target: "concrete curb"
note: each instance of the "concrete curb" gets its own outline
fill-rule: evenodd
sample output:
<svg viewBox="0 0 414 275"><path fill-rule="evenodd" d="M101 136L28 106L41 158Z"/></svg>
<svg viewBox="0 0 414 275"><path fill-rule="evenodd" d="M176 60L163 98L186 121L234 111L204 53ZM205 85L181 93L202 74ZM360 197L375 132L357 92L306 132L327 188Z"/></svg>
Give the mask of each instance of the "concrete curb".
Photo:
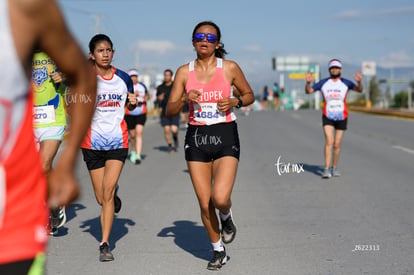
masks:
<svg viewBox="0 0 414 275"><path fill-rule="evenodd" d="M382 109L370 108L362 107L350 106L347 108L351 111L371 114L378 115L386 116L403 118L410 119L414 120L414 111L403 110L395 109Z"/></svg>

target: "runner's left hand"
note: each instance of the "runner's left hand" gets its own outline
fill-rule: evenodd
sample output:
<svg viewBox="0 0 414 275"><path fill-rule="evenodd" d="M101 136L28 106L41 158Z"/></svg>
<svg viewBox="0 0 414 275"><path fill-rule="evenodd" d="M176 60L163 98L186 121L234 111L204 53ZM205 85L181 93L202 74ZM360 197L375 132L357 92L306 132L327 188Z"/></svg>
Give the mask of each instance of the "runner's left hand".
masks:
<svg viewBox="0 0 414 275"><path fill-rule="evenodd" d="M128 99L130 103L130 104L135 105L137 104L137 96L133 93L128 93Z"/></svg>
<svg viewBox="0 0 414 275"><path fill-rule="evenodd" d="M60 206L65 206L69 204L76 199L79 195L79 186L72 169L66 165L58 165L49 172L47 180L48 180L48 200L50 208L54 209Z"/></svg>
<svg viewBox="0 0 414 275"><path fill-rule="evenodd" d="M225 98L218 100L217 105L217 109L221 112L225 112L229 110L233 107L235 107L238 103L238 99L236 98Z"/></svg>
<svg viewBox="0 0 414 275"><path fill-rule="evenodd" d="M362 81L362 74L359 70L354 76L354 80L359 83L360 82Z"/></svg>

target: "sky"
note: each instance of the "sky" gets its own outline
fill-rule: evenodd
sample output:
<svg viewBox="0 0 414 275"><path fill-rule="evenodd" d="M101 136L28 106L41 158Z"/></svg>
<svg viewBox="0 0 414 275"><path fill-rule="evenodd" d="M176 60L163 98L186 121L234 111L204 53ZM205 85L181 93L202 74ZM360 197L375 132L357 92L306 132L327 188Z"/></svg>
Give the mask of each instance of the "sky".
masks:
<svg viewBox="0 0 414 275"><path fill-rule="evenodd" d="M175 71L180 66L196 58L191 42L191 36L193 29L198 22L206 20L214 21L220 27L225 48L229 53L225 58L237 61L254 89L259 89L259 85L270 85L280 72L272 71L271 57L304 56L314 63L319 63L325 66L330 58L339 58L346 64L360 67L363 61L371 61L381 68L414 67L414 2L410 0L365 0L329 1L315 0L311 1L243 0L212 0L208 1L164 0L58 0L69 28L87 55L89 39L97 32L107 34L113 41L115 50L114 65L124 70L136 68L142 73L162 73L167 67Z"/></svg>

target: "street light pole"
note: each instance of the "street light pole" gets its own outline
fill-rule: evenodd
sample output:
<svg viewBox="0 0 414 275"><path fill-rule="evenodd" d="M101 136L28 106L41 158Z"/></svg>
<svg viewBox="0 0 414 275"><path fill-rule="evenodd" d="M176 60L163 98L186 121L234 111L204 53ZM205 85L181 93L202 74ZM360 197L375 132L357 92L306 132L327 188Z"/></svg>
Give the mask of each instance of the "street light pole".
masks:
<svg viewBox="0 0 414 275"><path fill-rule="evenodd" d="M367 108L371 108L370 93L370 79L369 77L365 78L367 79L366 92L365 99L366 97L366 106Z"/></svg>

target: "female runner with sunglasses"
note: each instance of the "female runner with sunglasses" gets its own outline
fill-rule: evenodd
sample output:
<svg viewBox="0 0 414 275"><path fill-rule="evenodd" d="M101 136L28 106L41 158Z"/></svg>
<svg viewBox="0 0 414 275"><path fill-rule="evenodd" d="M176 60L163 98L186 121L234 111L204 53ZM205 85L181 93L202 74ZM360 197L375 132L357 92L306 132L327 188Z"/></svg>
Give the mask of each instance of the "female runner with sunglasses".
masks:
<svg viewBox="0 0 414 275"><path fill-rule="evenodd" d="M182 66L177 71L170 98L167 107L167 116L176 115L188 100L190 106L189 121L185 141L185 156L193 185L200 207L202 220L213 246L214 255L207 268L211 270L216 270L226 263L227 257L223 243L233 242L236 232L231 213L231 195L235 180L240 152L239 141L235 114L233 112L233 107L238 108L249 105L254 102L253 92L244 75L237 63L222 59L227 52L220 40L221 34L219 27L215 23L208 21L200 22L194 29L192 36L192 42L197 54L196 60ZM232 84L240 91L240 97L236 98L232 97ZM219 228L219 223L215 209L218 209L221 222L221 238Z"/></svg>

